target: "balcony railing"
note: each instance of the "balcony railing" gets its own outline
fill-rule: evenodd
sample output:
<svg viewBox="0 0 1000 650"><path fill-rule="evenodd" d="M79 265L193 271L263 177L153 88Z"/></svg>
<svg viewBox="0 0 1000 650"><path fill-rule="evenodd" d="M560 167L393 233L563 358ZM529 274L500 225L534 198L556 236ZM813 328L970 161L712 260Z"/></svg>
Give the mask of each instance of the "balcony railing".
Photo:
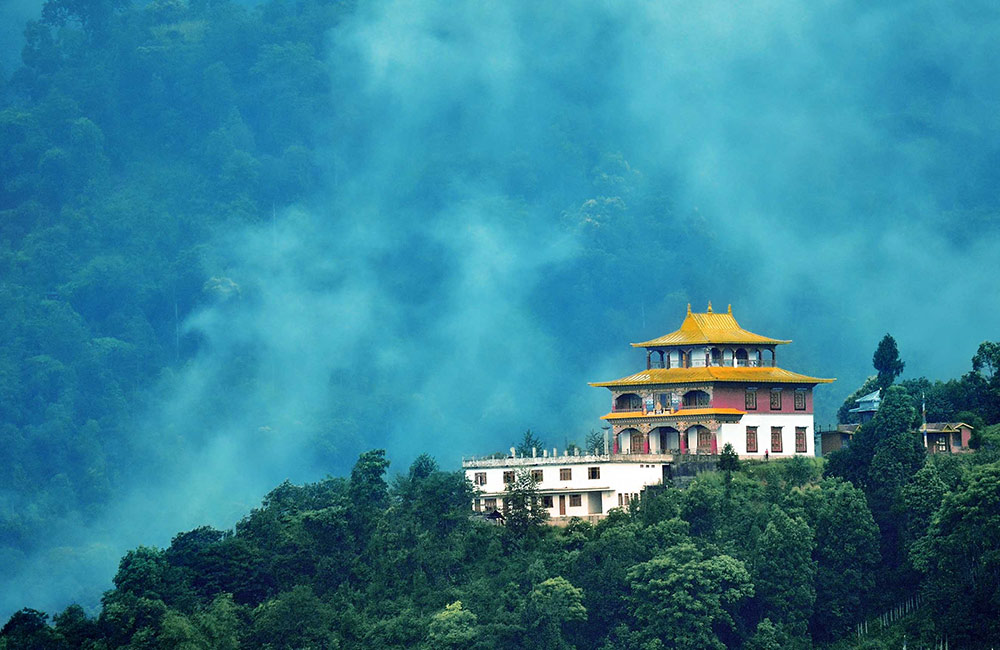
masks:
<svg viewBox="0 0 1000 650"><path fill-rule="evenodd" d="M689 367L693 368L710 367L774 367L776 363L772 360L762 359L761 360L751 359L712 360L698 359L691 359ZM657 369L662 367L658 363L654 363L650 368ZM683 366L673 366L671 368L677 368Z"/></svg>

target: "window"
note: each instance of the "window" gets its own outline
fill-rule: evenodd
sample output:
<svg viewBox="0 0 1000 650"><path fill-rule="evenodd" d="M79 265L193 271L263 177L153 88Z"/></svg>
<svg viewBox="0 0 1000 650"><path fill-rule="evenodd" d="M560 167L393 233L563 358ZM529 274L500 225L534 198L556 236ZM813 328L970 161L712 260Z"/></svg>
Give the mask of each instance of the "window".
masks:
<svg viewBox="0 0 1000 650"><path fill-rule="evenodd" d="M580 507L582 504L582 499L580 494L571 494L569 497L569 507Z"/></svg>
<svg viewBox="0 0 1000 650"><path fill-rule="evenodd" d="M758 451L757 438L757 426L746 426L746 451L749 453L755 453Z"/></svg>
<svg viewBox="0 0 1000 650"><path fill-rule="evenodd" d="M617 397L614 401L613 408L614 411L638 411L642 409L642 400L639 395L632 393L627 393Z"/></svg>
<svg viewBox="0 0 1000 650"><path fill-rule="evenodd" d="M782 427L772 426L771 429L771 453L782 453Z"/></svg>
<svg viewBox="0 0 1000 650"><path fill-rule="evenodd" d="M564 481L571 480L572 476L572 468L562 468L558 471L560 471L560 480Z"/></svg>
<svg viewBox="0 0 1000 650"><path fill-rule="evenodd" d="M795 427L795 437L796 453L805 453L807 450L806 427Z"/></svg>
<svg viewBox="0 0 1000 650"><path fill-rule="evenodd" d="M553 508L553 496L542 496L542 505L546 508Z"/></svg>
<svg viewBox="0 0 1000 650"><path fill-rule="evenodd" d="M476 472L474 478L474 484L478 486L482 486L486 484L486 472Z"/></svg>
<svg viewBox="0 0 1000 650"><path fill-rule="evenodd" d="M531 473L532 480L537 483L542 482L543 478L543 470L532 470Z"/></svg>
<svg viewBox="0 0 1000 650"><path fill-rule="evenodd" d="M806 394L804 390L796 390L794 394L794 410L806 410Z"/></svg>
<svg viewBox="0 0 1000 650"><path fill-rule="evenodd" d="M745 408L748 410L757 410L757 388L747 388L745 395Z"/></svg>
<svg viewBox="0 0 1000 650"><path fill-rule="evenodd" d="M624 495L624 506L628 506L630 502L630 496L627 492Z"/></svg>
<svg viewBox="0 0 1000 650"><path fill-rule="evenodd" d="M588 479L592 480L600 478L600 467L588 467Z"/></svg>
<svg viewBox="0 0 1000 650"><path fill-rule="evenodd" d="M515 477L515 471L503 471L503 480L504 484L510 484L514 483Z"/></svg>
<svg viewBox="0 0 1000 650"><path fill-rule="evenodd" d="M487 511L496 510L496 498L488 498L484 500L484 509Z"/></svg>
<svg viewBox="0 0 1000 650"><path fill-rule="evenodd" d="M480 512L482 508L481 500L479 499L475 499L474 502L474 511L476 512Z"/></svg>
<svg viewBox="0 0 1000 650"><path fill-rule="evenodd" d="M683 396L683 406L687 408L695 407L697 408L708 407L710 404L710 397L708 393L704 391L697 390L695 391L690 391Z"/></svg>
<svg viewBox="0 0 1000 650"><path fill-rule="evenodd" d="M782 406L782 396L781 389L772 389L770 393L770 408L773 410L781 410Z"/></svg>
<svg viewBox="0 0 1000 650"><path fill-rule="evenodd" d="M703 427L699 427L697 435L698 453L709 453L711 449L712 439L711 431Z"/></svg>

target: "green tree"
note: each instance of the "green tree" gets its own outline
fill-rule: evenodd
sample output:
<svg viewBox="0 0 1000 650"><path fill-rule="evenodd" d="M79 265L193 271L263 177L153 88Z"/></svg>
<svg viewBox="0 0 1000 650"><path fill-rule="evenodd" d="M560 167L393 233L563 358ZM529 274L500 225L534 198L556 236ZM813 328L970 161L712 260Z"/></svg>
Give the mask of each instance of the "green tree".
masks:
<svg viewBox="0 0 1000 650"><path fill-rule="evenodd" d="M389 464L383 448L362 453L352 469L348 490L349 501L351 505L350 520L354 534L364 548L376 526L378 520L389 505L389 491L384 476Z"/></svg>
<svg viewBox="0 0 1000 650"><path fill-rule="evenodd" d="M896 342L888 332L879 343L873 357L873 365L877 372L876 384L883 394L887 389L903 371L905 364L900 358Z"/></svg>
<svg viewBox="0 0 1000 650"><path fill-rule="evenodd" d="M26 608L14 613L0 630L0 647L13 649L63 650L64 646L61 638L47 623L48 616L42 611Z"/></svg>
<svg viewBox="0 0 1000 650"><path fill-rule="evenodd" d="M95 620L89 619L81 606L76 604L68 606L62 613L54 616L55 630L65 641L70 648L82 648L86 639L97 639L99 629Z"/></svg>
<svg viewBox="0 0 1000 650"><path fill-rule="evenodd" d="M518 457L531 457L534 449L537 454L541 455L545 442L528 429L523 434L521 439L515 447Z"/></svg>
<svg viewBox="0 0 1000 650"><path fill-rule="evenodd" d="M933 462L926 462L900 491L902 513L905 517L906 547L908 548L915 541L923 537L927 531L934 514L938 509L948 491L947 487L941 479L936 466Z"/></svg>
<svg viewBox="0 0 1000 650"><path fill-rule="evenodd" d="M803 511L814 531L816 545L813 554L816 564L816 575L815 579L816 599L810 626L813 637L818 641L828 642L846 635L867 613L865 608L871 597L875 586L875 573L880 563L879 530L868 507L864 493L851 484L837 479L826 479L820 485L820 490L804 490L795 492L802 500Z"/></svg>
<svg viewBox="0 0 1000 650"><path fill-rule="evenodd" d="M570 648L570 644L565 640L563 626L568 623L586 620L587 612L582 603L583 598L582 590L574 586L563 577L558 576L548 579L535 586L527 597L526 611L531 647L542 649L554 648L558 650Z"/></svg>
<svg viewBox="0 0 1000 650"><path fill-rule="evenodd" d="M947 495L932 519L927 534L913 545L911 552L912 561L925 577L923 591L932 610L940 634L947 634L954 647L990 647L1000 643L1000 522L1000 462L976 468L966 485Z"/></svg>
<svg viewBox="0 0 1000 650"><path fill-rule="evenodd" d="M726 443L721 451L719 459L717 462L717 468L722 471L726 472L730 474L735 471L739 471L740 463L738 455L733 447L732 443Z"/></svg>
<svg viewBox="0 0 1000 650"><path fill-rule="evenodd" d="M724 554L705 557L697 547L688 542L668 549L661 555L633 567L628 573L631 589L626 597L632 606L638 629L647 641L658 640L668 647L684 650L725 649L727 645L722 638L732 639L736 631L736 622L732 614L742 602L754 595L754 586L743 562Z"/></svg>
<svg viewBox="0 0 1000 650"><path fill-rule="evenodd" d="M537 539L543 531L543 527L548 518L548 513L541 503L541 498L538 494L536 484L528 470L518 470L515 475L515 481L506 486L504 497L505 530L515 539Z"/></svg>
<svg viewBox="0 0 1000 650"><path fill-rule="evenodd" d="M594 454L599 455L604 453L604 432L595 430L592 429L585 438L584 447L584 452L588 454Z"/></svg>
<svg viewBox="0 0 1000 650"><path fill-rule="evenodd" d="M428 647L433 649L446 648L462 649L468 648L479 633L477 615L463 608L462 601L456 601L446 606L442 611L434 614L428 627Z"/></svg>
<svg viewBox="0 0 1000 650"><path fill-rule="evenodd" d="M745 650L783 650L789 645L789 641L788 637L780 627L775 625L769 618L765 618L758 623L754 633L747 642L745 646Z"/></svg>
<svg viewBox="0 0 1000 650"><path fill-rule="evenodd" d="M972 359L972 374L981 380L979 388L979 412L989 425L1000 421L1000 342L983 341Z"/></svg>
<svg viewBox="0 0 1000 650"><path fill-rule="evenodd" d="M265 650L290 650L302 648L313 648L320 650L338 647L338 639L332 628L337 618L332 608L318 599L310 587L304 585L300 585L264 603L254 610L251 634L254 643Z"/></svg>
<svg viewBox="0 0 1000 650"><path fill-rule="evenodd" d="M761 603L763 615L775 622L787 625L795 636L803 636L806 632L807 622L812 615L816 596L814 583L817 567L812 555L815 547L814 531L800 518L791 518L782 509L776 509L758 541L753 576L757 600Z"/></svg>

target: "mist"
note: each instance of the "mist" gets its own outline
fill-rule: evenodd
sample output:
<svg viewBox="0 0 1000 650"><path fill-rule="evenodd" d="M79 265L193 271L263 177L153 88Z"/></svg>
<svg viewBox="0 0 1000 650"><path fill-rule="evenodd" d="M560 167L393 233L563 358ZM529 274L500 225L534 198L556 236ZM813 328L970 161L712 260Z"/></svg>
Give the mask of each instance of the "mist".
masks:
<svg viewBox="0 0 1000 650"><path fill-rule="evenodd" d="M184 335L198 341L198 355L158 384L154 401L135 433L144 480L117 499L102 523L53 532L52 548L22 561L24 572L3 578L0 616L26 605L53 612L76 600L93 609L124 551L140 544L164 546L175 533L205 524L229 528L281 480L302 482L345 473L362 450L385 446L397 472L425 451L450 470L465 456L507 449L528 428L559 448L599 428L609 395L586 382L618 378L642 368L643 356L626 345L677 329L687 307L731 306L746 329L795 342L777 351L782 367L839 381L816 390L816 424L834 423L837 406L870 374L874 346L887 331L897 339L908 377L945 379L965 373L980 341L996 338L1000 295L992 262L1000 242L996 190L1000 175L1000 89L995 76L1000 30L997 12L985 3L952 8L933 3L607 3L597 4L473 3L444 7L375 1L362 6L329 36L323 57L338 100L323 125L322 189L300 205L276 206L272 218L256 225L235 225L210 247L210 302L184 323Z"/></svg>

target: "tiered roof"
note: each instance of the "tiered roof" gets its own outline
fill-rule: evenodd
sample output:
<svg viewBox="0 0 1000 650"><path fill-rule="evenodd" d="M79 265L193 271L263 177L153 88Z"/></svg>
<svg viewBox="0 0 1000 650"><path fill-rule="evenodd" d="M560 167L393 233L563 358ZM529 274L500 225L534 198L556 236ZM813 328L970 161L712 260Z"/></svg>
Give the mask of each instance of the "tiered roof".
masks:
<svg viewBox="0 0 1000 650"><path fill-rule="evenodd" d="M745 415L747 411L731 408L687 408L674 411L667 411L657 412L651 411L643 413L641 410L633 411L620 411L608 413L600 418L606 420L633 419L640 415L644 418L666 418L681 419L702 416L738 416Z"/></svg>
<svg viewBox="0 0 1000 650"><path fill-rule="evenodd" d="M611 381L590 383L591 387L613 387L678 383L703 383L708 382L771 383L806 384L833 383L834 379L811 377L776 367L746 367L711 366L687 368L648 369L623 378Z"/></svg>
<svg viewBox="0 0 1000 650"><path fill-rule="evenodd" d="M706 313L692 313L689 303L686 317L679 329L669 334L644 342L630 344L634 347L655 348L671 346L718 344L773 345L790 343L790 340L779 340L759 335L748 331L739 326L732 314L731 304L726 314L713 313L710 302Z"/></svg>

